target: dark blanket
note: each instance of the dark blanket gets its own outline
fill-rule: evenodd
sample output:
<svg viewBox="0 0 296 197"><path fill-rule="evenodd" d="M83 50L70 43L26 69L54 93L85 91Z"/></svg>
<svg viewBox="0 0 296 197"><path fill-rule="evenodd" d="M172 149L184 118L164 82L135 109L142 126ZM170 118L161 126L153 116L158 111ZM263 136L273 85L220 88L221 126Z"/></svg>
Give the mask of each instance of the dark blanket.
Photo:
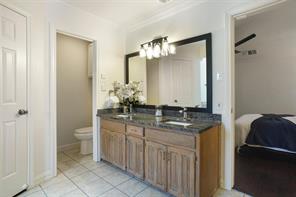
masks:
<svg viewBox="0 0 296 197"><path fill-rule="evenodd" d="M278 148L284 149L289 151L296 152L296 124L290 121L283 118L284 117L293 116L291 115L283 115L267 114L263 114L263 116L255 120L251 124L251 128L246 140L246 143L252 145L258 145L267 147Z"/></svg>

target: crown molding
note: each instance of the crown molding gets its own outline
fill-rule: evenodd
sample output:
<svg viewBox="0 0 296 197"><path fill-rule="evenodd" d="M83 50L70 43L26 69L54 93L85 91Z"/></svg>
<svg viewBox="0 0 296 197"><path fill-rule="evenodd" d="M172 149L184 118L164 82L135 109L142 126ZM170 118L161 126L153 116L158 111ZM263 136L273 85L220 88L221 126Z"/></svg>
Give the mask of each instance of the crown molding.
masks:
<svg viewBox="0 0 296 197"><path fill-rule="evenodd" d="M288 0L264 0L256 2L251 2L241 6L237 8L237 7L231 9L227 12L228 14L233 16L238 19L246 17L255 13L257 13L261 11L279 4L286 2Z"/></svg>
<svg viewBox="0 0 296 197"><path fill-rule="evenodd" d="M127 32L132 32L151 24L155 23L162 20L175 15L179 13L194 7L199 5L203 3L209 1L207 0L191 0L189 1L183 1L182 3L176 4L172 6L167 8L167 7L160 10L158 10L157 14L155 14L145 19L138 19L137 22L133 22L133 23L129 25L125 25L127 26Z"/></svg>

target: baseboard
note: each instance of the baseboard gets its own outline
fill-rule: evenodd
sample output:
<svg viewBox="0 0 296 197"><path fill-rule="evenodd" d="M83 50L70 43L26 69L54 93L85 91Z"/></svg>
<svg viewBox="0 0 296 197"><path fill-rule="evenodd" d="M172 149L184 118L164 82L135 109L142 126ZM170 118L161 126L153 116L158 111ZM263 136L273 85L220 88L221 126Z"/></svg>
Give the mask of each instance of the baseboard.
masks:
<svg viewBox="0 0 296 197"><path fill-rule="evenodd" d="M80 148L80 142L77 142L75 143L63 145L57 147L57 152L59 152L72 149L79 148Z"/></svg>
<svg viewBox="0 0 296 197"><path fill-rule="evenodd" d="M29 188L33 187L37 185L38 185L46 180L48 180L48 179L53 177L52 173L49 169L48 171L46 171L34 177L33 186L32 184Z"/></svg>

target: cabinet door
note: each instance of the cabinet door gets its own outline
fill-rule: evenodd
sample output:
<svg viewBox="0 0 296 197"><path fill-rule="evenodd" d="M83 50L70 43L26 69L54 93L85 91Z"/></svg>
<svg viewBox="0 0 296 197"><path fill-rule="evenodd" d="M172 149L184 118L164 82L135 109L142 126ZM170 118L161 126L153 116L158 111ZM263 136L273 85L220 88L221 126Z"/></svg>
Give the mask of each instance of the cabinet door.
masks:
<svg viewBox="0 0 296 197"><path fill-rule="evenodd" d="M195 157L195 153L191 151L185 150L178 148L168 147L168 192L176 196L189 197L194 197L194 189L195 181L194 177L195 173L194 169Z"/></svg>
<svg viewBox="0 0 296 197"><path fill-rule="evenodd" d="M109 131L102 128L101 129L101 155L102 159L103 159L110 162L110 136Z"/></svg>
<svg viewBox="0 0 296 197"><path fill-rule="evenodd" d="M167 148L166 146L148 141L146 141L145 152L145 179L146 181L163 190L166 191L167 179L167 162L166 158Z"/></svg>
<svg viewBox="0 0 296 197"><path fill-rule="evenodd" d="M125 134L115 132L111 132L111 150L110 148L111 154L111 163L112 163L118 167L122 169L125 169L126 166L125 161Z"/></svg>
<svg viewBox="0 0 296 197"><path fill-rule="evenodd" d="M143 178L144 174L144 140L142 139L130 136L127 136L126 153L127 157L126 165L127 163L127 171L131 173L140 178Z"/></svg>

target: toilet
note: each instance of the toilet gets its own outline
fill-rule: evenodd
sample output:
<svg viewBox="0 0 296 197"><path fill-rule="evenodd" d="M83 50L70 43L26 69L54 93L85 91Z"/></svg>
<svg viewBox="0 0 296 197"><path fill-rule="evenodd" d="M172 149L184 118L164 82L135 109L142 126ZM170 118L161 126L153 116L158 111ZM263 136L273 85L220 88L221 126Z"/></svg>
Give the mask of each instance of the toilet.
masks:
<svg viewBox="0 0 296 197"><path fill-rule="evenodd" d="M74 135L77 139L81 141L80 149L80 153L84 155L89 154L91 154L93 151L93 127L87 127L83 128L75 129Z"/></svg>

